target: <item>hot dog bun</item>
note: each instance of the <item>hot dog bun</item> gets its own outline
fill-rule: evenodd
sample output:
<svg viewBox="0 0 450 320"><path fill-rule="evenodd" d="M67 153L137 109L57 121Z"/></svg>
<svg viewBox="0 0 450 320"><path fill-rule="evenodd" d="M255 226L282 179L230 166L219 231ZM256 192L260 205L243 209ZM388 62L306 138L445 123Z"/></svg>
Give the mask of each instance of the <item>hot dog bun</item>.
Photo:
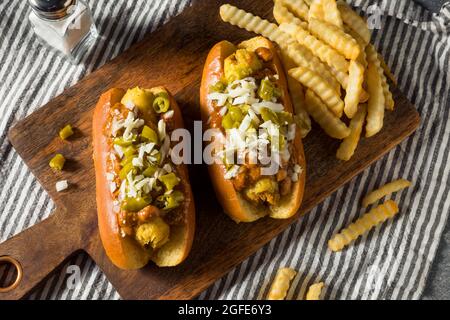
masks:
<svg viewBox="0 0 450 320"><path fill-rule="evenodd" d="M209 166L209 173L218 199L224 210L231 218L237 222L252 222L265 216L269 216L276 219L286 219L295 215L299 209L303 198L306 166L303 146L299 130L297 130L295 138L293 142L294 156L297 163L304 169L298 181L293 184L292 191L289 195L282 197L277 206L270 206L256 205L244 198L244 196L237 192L232 182L224 179L226 168L223 164L213 164ZM252 51L262 47L267 48L272 52L273 56L272 63L274 69L279 76L279 85L283 92L283 104L287 112L293 113L293 107L290 99L286 77L276 48L270 41L262 37L257 37L243 42L237 46L227 41L223 41L215 45L210 52L208 56L204 67L200 93L200 99L202 119L204 124L207 128L217 127L216 123L208 121L214 109L214 107L207 97L211 86L223 78L224 74L224 60L239 48L243 48Z"/></svg>
<svg viewBox="0 0 450 320"><path fill-rule="evenodd" d="M143 267L151 260L161 267L175 266L185 260L191 248L195 229L195 213L193 196L189 182L188 172L185 165L177 166L177 171L180 176L182 188L185 198L183 205L183 223L171 226L169 241L160 248L152 253L141 246L132 237L121 237L117 214L113 210L113 199L107 178L107 160L111 151L105 131L105 127L108 120L108 115L111 107L120 102L126 90L113 88L102 95L99 100L95 109L93 119L93 154L96 176L96 194L99 230L102 242L107 255L116 266L122 269L138 269ZM183 121L179 107L173 97L169 94L171 108L174 112L173 120L176 128L184 128ZM155 94L161 91L169 92L161 87L150 89Z"/></svg>

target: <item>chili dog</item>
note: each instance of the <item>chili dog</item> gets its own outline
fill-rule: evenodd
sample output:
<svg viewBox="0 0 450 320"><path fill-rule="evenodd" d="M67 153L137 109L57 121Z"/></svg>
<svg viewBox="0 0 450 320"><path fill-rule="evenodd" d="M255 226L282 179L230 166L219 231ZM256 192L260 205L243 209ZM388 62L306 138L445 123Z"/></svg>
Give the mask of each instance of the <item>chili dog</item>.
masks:
<svg viewBox="0 0 450 320"><path fill-rule="evenodd" d="M214 138L214 149L220 160L209 166L209 172L218 199L226 213L237 222L252 222L266 216L278 219L287 219L296 214L300 207L303 198L305 179L305 157L300 132L296 127L293 117L293 108L290 98L286 78L275 46L267 38L255 37L236 46L228 41L223 41L215 45L210 52L204 67L200 93L202 121L207 129L215 128L219 133ZM252 159L247 149L251 145L259 150L260 145L266 146L271 154L279 154L280 158L278 171L271 174L263 173L264 164L260 163L260 154ZM241 158L240 164L230 163L230 154L232 159ZM273 138L271 133L279 133L279 140Z"/></svg>
<svg viewBox="0 0 450 320"><path fill-rule="evenodd" d="M173 165L169 155L171 146L170 135L173 130L183 127L183 119L176 102L166 89L159 87L148 90L137 88L126 91L122 89L112 89L102 95L95 109L93 120L93 153L96 175L96 195L100 236L107 255L116 266L122 269L140 269L152 260L159 266L166 267L178 265L187 257L192 245L195 221L194 203L186 165Z"/></svg>

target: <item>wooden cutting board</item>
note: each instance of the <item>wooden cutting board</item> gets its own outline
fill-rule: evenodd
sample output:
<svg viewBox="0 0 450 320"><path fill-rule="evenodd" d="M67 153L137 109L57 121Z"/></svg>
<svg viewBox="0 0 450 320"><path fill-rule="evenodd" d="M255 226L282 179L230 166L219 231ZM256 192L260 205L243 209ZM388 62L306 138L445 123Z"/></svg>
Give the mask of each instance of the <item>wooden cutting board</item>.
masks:
<svg viewBox="0 0 450 320"><path fill-rule="evenodd" d="M122 271L113 266L105 255L97 230L94 171L91 156L91 129L92 111L101 93L112 87L150 87L164 84L175 96L183 110L186 124L190 128L194 119L199 119L199 85L204 61L209 50L215 43L225 39L236 42L254 35L219 21L218 8L224 1L200 0L169 23L118 57L84 79L12 128L9 134L10 141L58 206L50 218L0 245L0 256L11 256L19 261L23 269L23 278L17 288L7 293L0 293L0 299L17 299L24 296L77 250L84 250L94 259L124 299L192 299L302 216L280 221L265 219L252 224L235 224L224 214L212 191L205 165L190 166L191 181L195 195L197 218L197 230L192 252L185 263L175 268L159 269L152 264L139 271ZM336 160L335 155L339 142L326 137L318 127L304 141L308 165L306 191L301 213L307 212L407 137L419 126L419 115L402 93L395 89L396 110L387 114L383 131L372 139L363 139L354 158L346 163ZM272 20L272 0L259 1L242 0L228 2ZM48 166L48 162L57 151L63 153L69 160L63 174L54 174ZM75 137L68 142L62 142L58 137L58 129L70 122L77 130ZM55 192L55 183L62 179L69 179L72 188L62 193Z"/></svg>

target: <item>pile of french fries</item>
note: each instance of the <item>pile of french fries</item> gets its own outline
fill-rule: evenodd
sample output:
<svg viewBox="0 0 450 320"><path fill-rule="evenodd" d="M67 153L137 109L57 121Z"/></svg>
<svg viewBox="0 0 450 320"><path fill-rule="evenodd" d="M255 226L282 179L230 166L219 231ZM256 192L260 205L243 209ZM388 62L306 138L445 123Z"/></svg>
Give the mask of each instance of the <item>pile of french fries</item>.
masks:
<svg viewBox="0 0 450 320"><path fill-rule="evenodd" d="M311 130L311 117L331 137L342 141L337 153L337 158L346 161L351 159L358 145L363 129L367 138L374 136L383 128L385 109L394 110L394 102L387 79L395 80L387 66L370 41L371 33L365 20L343 1L329 0L274 0L273 14L278 24L273 23L226 3L221 7L220 14L223 21L263 36L278 44L281 50L283 61L289 76L288 83L296 114L295 119L304 138Z"/></svg>

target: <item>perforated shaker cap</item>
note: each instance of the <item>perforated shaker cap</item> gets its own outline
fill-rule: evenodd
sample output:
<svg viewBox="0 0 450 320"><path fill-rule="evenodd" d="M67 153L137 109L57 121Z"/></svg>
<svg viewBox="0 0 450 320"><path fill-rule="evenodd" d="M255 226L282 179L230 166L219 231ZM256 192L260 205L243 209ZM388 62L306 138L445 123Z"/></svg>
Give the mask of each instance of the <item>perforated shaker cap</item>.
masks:
<svg viewBox="0 0 450 320"><path fill-rule="evenodd" d="M76 0L28 0L30 5L35 12L40 16L47 19L60 19L66 16L71 6L75 4Z"/></svg>

